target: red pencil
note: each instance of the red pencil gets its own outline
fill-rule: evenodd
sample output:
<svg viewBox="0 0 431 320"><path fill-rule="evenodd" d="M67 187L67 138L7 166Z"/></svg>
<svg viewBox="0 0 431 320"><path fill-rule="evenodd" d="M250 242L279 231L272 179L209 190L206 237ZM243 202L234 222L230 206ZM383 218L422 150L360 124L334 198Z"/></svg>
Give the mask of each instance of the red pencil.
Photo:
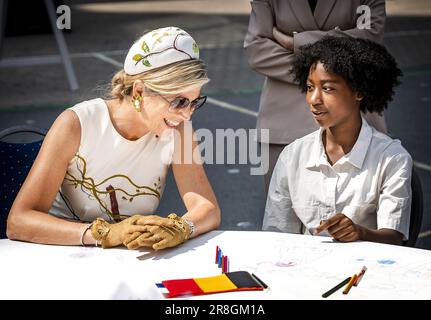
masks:
<svg viewBox="0 0 431 320"><path fill-rule="evenodd" d="M367 267L365 266L363 266L360 272L357 277L356 282L355 280L354 286L358 286L358 285L364 274L367 269Z"/></svg>

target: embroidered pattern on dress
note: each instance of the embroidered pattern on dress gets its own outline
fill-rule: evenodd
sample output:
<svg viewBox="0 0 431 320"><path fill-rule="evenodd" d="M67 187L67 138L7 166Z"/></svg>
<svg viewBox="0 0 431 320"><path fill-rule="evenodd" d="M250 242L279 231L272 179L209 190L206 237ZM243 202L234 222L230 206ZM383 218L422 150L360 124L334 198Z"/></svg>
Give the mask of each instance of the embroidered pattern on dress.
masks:
<svg viewBox="0 0 431 320"><path fill-rule="evenodd" d="M76 168L79 173L78 177L73 176L68 170L64 179L64 180L75 187L75 190L79 186L82 191L87 195L89 199L93 199L97 201L102 211L106 213L114 220L121 220L130 216L127 215L121 215L118 209L118 203L116 208L112 209L112 200L111 196L115 196L117 194L123 194L121 197L122 200L132 202L135 197L144 196L153 196L160 200L161 180L160 176L153 184L153 188L145 185L138 185L127 176L120 174L116 174L106 178L100 182L95 181L92 177L87 176L87 162L78 152L74 158ZM103 189L103 186L112 179L123 179L129 182L130 185L134 187L136 193L130 193L122 188L116 187L112 184L111 184ZM107 198L111 200L111 210L108 206L101 196L109 195L110 196Z"/></svg>

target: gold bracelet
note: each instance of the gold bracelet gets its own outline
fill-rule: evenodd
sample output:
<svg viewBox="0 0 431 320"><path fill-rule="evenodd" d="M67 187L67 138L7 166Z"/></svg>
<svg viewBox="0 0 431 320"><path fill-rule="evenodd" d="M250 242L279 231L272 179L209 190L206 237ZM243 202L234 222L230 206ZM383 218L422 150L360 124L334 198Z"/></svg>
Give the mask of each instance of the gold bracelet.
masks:
<svg viewBox="0 0 431 320"><path fill-rule="evenodd" d="M185 234L185 239L188 240L191 236L194 230L194 224L190 221L178 216L174 213L170 213L167 218L173 220L177 229L178 229Z"/></svg>

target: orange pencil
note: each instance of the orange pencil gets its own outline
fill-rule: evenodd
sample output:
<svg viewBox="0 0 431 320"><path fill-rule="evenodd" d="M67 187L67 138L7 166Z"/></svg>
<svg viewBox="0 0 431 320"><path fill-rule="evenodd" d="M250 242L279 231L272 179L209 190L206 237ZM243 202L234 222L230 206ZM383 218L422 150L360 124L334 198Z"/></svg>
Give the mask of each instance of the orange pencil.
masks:
<svg viewBox="0 0 431 320"><path fill-rule="evenodd" d="M357 274L354 274L349 282L345 288L343 292L343 294L348 294L348 293L353 285L356 281L357 277Z"/></svg>

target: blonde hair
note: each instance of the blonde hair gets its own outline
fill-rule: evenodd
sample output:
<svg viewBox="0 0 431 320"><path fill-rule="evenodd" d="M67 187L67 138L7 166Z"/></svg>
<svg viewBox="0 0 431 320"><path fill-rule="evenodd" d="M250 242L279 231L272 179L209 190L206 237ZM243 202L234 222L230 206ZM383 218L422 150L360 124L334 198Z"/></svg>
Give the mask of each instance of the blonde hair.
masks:
<svg viewBox="0 0 431 320"><path fill-rule="evenodd" d="M110 94L110 98L117 98L121 100L127 96L131 96L133 88L134 81L141 80L147 89L162 95L173 95L202 86L210 81L207 75L206 66L202 60L191 59L170 64L135 75L127 75L123 69L117 72L113 77L111 81Z"/></svg>

